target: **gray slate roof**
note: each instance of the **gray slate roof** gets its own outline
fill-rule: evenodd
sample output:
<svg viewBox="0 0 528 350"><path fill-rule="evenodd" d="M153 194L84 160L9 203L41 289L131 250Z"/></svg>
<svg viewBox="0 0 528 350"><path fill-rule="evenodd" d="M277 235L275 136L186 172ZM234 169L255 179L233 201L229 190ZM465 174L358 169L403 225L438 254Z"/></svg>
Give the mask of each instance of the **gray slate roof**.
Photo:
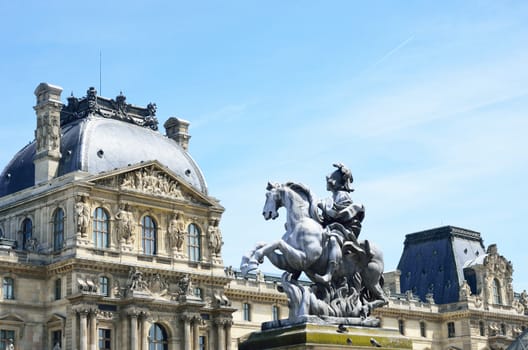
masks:
<svg viewBox="0 0 528 350"><path fill-rule="evenodd" d="M465 263L478 257L486 254L480 233L452 226L442 227L406 235L403 252L397 268L401 271L400 284L402 292L410 290L425 303L427 293L432 293L436 304L441 304L451 303L459 300L459 287L465 278L463 270Z"/></svg>
<svg viewBox="0 0 528 350"><path fill-rule="evenodd" d="M91 115L68 123L61 128L61 144L60 149L62 156L59 165L58 176L77 171L83 171L91 174L95 174L120 168L130 165L153 160L157 160L185 180L193 187L202 193L207 195L207 186L203 175L198 166L188 153L175 141L154 130L134 124L95 115ZM0 175L0 197L34 186L34 169L33 158L35 154L35 140L16 154Z"/></svg>

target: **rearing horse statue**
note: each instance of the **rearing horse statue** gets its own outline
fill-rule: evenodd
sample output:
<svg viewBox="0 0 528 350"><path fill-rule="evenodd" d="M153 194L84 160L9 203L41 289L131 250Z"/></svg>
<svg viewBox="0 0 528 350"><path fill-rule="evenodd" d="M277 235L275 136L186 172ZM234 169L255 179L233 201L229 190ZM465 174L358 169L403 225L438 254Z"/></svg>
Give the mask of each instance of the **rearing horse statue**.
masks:
<svg viewBox="0 0 528 350"><path fill-rule="evenodd" d="M315 283L329 283L336 268L341 259L341 249L335 239L327 234L328 231L324 229L317 219L317 210L310 190L302 184L288 182L283 185L268 183L267 187L266 200L263 210L263 215L266 220L275 219L279 216L278 209L283 206L288 214L285 225L286 231L280 240L270 243L258 243L254 250L242 259L241 269L244 276L249 272L257 268L259 264L263 262L263 258L267 257L273 265L292 274L293 279L297 279L302 271Z"/></svg>
<svg viewBox="0 0 528 350"><path fill-rule="evenodd" d="M241 271L244 278L251 271L256 269L266 256L274 266L284 271L280 288L288 295L290 312L289 320L305 315L316 315L320 317L341 317L340 322L363 325L380 324L368 317L372 309L387 304L388 300L382 289L383 258L381 252L367 240L358 242L357 238L364 213L363 206L349 203L345 210L350 211L350 229L336 221L328 221L328 217L324 217L324 208L317 204L308 188L301 184L289 182L282 184L268 183L263 215L266 220L275 219L279 216L278 209L284 206L287 216L285 226L286 231L280 240L270 243L258 243L255 248L242 258ZM303 271L313 283L310 287L297 281ZM323 210L323 216L319 214L319 209Z"/></svg>

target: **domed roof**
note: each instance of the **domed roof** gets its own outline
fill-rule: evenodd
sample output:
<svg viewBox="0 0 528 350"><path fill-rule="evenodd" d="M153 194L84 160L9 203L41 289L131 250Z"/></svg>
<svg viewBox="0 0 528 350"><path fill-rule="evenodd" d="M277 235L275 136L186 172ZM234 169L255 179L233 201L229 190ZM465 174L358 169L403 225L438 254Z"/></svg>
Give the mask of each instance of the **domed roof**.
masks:
<svg viewBox="0 0 528 350"><path fill-rule="evenodd" d="M198 166L188 153L179 143L157 131L157 119L154 127L150 125L142 125L94 113L90 113L67 120L62 115L68 107L64 107L61 116L61 139L60 146L61 158L59 162L58 176L77 171L82 171L91 174L95 174L125 167L142 162L146 162L156 160L201 193L207 194L207 187L202 173ZM0 176L0 196L4 196L35 185L35 167L33 161L36 148L36 140L18 152L5 168ZM104 98L98 97L99 101Z"/></svg>

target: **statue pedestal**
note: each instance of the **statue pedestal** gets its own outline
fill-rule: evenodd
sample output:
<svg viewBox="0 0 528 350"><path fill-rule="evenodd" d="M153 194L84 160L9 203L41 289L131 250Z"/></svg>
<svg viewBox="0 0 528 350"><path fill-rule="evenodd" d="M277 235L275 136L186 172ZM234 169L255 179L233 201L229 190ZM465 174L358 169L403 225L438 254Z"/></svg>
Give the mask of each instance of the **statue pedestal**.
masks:
<svg viewBox="0 0 528 350"><path fill-rule="evenodd" d="M406 337L401 335L396 329L388 329L350 326L342 327L335 325L324 325L305 323L286 327L271 329L251 333L241 338L238 346L239 350L296 350L319 349L329 350L348 349L360 349L381 347L384 349L412 350L412 341Z"/></svg>

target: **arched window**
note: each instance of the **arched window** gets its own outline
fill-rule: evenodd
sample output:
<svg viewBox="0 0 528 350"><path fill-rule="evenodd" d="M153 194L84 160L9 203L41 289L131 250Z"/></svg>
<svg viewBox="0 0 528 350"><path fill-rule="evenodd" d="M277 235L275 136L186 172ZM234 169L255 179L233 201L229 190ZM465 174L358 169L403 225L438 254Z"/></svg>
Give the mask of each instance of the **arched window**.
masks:
<svg viewBox="0 0 528 350"><path fill-rule="evenodd" d="M197 262L201 261L201 240L200 236L201 236L200 230L198 226L194 224L190 224L188 227L188 254L190 261Z"/></svg>
<svg viewBox="0 0 528 350"><path fill-rule="evenodd" d="M154 255L157 253L156 248L157 233L156 224L153 219L149 216L144 216L142 219L142 243L143 253L147 255Z"/></svg>
<svg viewBox="0 0 528 350"><path fill-rule="evenodd" d="M166 330L162 326L155 322L150 328L148 337L149 343L148 350L168 350L168 339Z"/></svg>
<svg viewBox="0 0 528 350"><path fill-rule="evenodd" d="M109 281L108 277L104 276L101 276L99 279L99 286L100 294L103 296L108 297L109 295Z"/></svg>
<svg viewBox="0 0 528 350"><path fill-rule="evenodd" d="M107 248L110 246L109 241L109 216L107 212L103 208L99 207L94 210L93 216L93 236L94 246L97 248Z"/></svg>
<svg viewBox="0 0 528 350"><path fill-rule="evenodd" d="M493 300L494 304L502 304L502 300L501 293L500 284L498 280L496 279L494 279L492 283L492 292Z"/></svg>
<svg viewBox="0 0 528 350"><path fill-rule="evenodd" d="M64 212L62 208L58 208L55 212L53 218L53 239L54 249L55 251L59 250L63 248L64 240Z"/></svg>
<svg viewBox="0 0 528 350"><path fill-rule="evenodd" d="M27 218L23 220L22 227L22 249L26 251L29 240L32 238L32 231L33 233L32 227L32 223L31 219Z"/></svg>
<svg viewBox="0 0 528 350"><path fill-rule="evenodd" d="M5 277L3 280L3 299L6 300L13 300L15 299L14 286L14 279L9 277Z"/></svg>

